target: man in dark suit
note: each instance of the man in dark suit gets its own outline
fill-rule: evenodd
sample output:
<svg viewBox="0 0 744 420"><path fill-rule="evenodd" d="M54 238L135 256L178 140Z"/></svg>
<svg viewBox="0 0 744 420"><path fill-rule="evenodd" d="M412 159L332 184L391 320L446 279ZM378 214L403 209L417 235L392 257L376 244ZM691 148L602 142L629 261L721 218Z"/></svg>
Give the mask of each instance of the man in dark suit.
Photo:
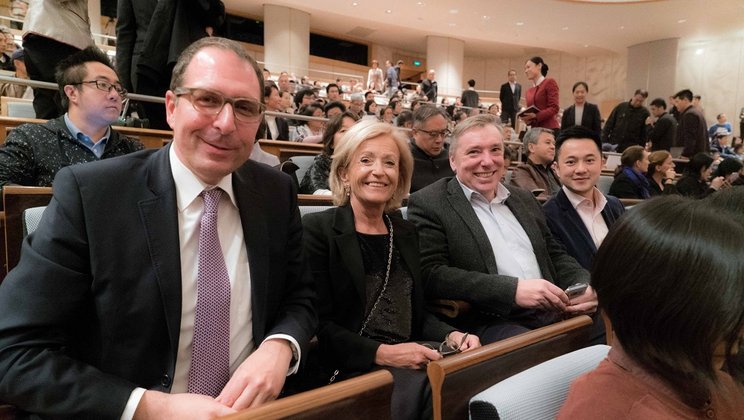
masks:
<svg viewBox="0 0 744 420"><path fill-rule="evenodd" d="M450 163L457 177L440 180L410 196L407 217L417 225L420 235L422 267L428 298L467 300L474 308L462 319L457 320L460 329L479 335L484 344L512 336L559 320L564 316L596 312L597 297L591 290L570 300L563 290L576 283L589 283L589 274L564 249L550 233L540 206L529 192L516 187L506 187L500 183L505 170L503 156L504 149L502 129L493 115L477 115L469 118L455 127L450 152Z"/></svg>
<svg viewBox="0 0 744 420"><path fill-rule="evenodd" d="M478 107L479 103L479 95L475 88L476 83L474 79L470 79L467 83L468 84L468 88L462 92L461 99L463 106L471 108L467 110L469 114L471 110Z"/></svg>
<svg viewBox="0 0 744 420"><path fill-rule="evenodd" d="M0 400L44 416L76 418L210 418L276 398L287 374L294 372L316 325L311 279L302 255L302 230L294 189L288 177L256 162L247 162L263 111L261 69L238 43L210 36L188 47L177 62L166 98L166 116L175 133L172 145L157 151L150 150L115 159L64 168L56 178L53 198L37 231L24 244L21 261L0 286Z"/></svg>
<svg viewBox="0 0 744 420"><path fill-rule="evenodd" d="M657 120L650 125L648 138L651 145L651 151L665 150L669 151L675 144L676 132L678 123L676 119L666 111L666 102L661 98L656 98L650 104L649 108L652 116Z"/></svg>
<svg viewBox="0 0 744 420"><path fill-rule="evenodd" d="M499 98L502 104L501 120L503 124L511 121L512 128L516 128L516 114L519 110L521 94L521 85L516 82L517 78L517 74L515 70L511 69L508 72L508 82L501 85Z"/></svg>
<svg viewBox="0 0 744 420"><path fill-rule="evenodd" d="M707 129L707 125L703 113L700 108L694 105L692 101L693 97L692 93L689 89L685 89L678 92L674 95L674 105L679 113L676 140L676 145L683 148L682 156L689 158L698 153L707 153L709 149L709 143Z"/></svg>
<svg viewBox="0 0 744 420"><path fill-rule="evenodd" d="M266 127L265 134L263 138L277 140L289 140L289 127L287 122L284 118L280 117L265 115ZM264 86L264 103L265 101L267 111L280 112L285 112L282 108L282 101L277 87L273 84Z"/></svg>
<svg viewBox="0 0 744 420"><path fill-rule="evenodd" d="M547 223L553 236L563 243L569 255L573 257L587 270L591 269L591 262L598 248L612 225L624 212L624 207L616 197L603 195L596 187L602 168L601 140L599 134L582 126L574 126L560 132L556 145L556 168L563 187L543 207Z"/></svg>

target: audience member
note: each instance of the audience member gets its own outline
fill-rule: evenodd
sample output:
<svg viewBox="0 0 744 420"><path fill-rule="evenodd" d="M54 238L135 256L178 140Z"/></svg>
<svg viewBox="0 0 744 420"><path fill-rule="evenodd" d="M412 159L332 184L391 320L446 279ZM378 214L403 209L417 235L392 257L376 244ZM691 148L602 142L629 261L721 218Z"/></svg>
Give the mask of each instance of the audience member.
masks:
<svg viewBox="0 0 744 420"><path fill-rule="evenodd" d="M473 108L477 108L480 101L478 92L475 89L475 80L471 79L467 81L468 88L462 92L461 99L462 105L466 107Z"/></svg>
<svg viewBox="0 0 744 420"><path fill-rule="evenodd" d="M364 106L365 115L369 116L373 116L376 120L378 114L377 113L377 105L374 99L370 99L372 100L367 100Z"/></svg>
<svg viewBox="0 0 744 420"><path fill-rule="evenodd" d="M340 101L333 101L325 105L323 109L325 114L326 118L330 118L334 116L342 113L346 111L346 106Z"/></svg>
<svg viewBox="0 0 744 420"><path fill-rule="evenodd" d="M562 183L562 188L543 207L547 223L553 236L563 243L569 255L576 259L579 264L587 270L591 269L591 263L600 245L606 236L610 228L624 212L624 207L616 197L603 195L596 186L601 174L602 166L601 141L599 133L586 127L578 125L561 131L556 144L557 150L556 169Z"/></svg>
<svg viewBox="0 0 744 420"><path fill-rule="evenodd" d="M294 189L288 177L264 165L247 161L263 113L261 69L240 44L221 38L207 37L185 49L174 69L172 87L165 96L167 116L175 134L172 144L161 149L62 169L55 180L54 196L32 240L26 242L19 265L6 277L0 290L0 399L25 411L51 417L94 418L204 418L219 416L273 399L279 394L287 375L296 371L316 327L312 281L302 253L302 229ZM228 252L202 252L206 247ZM211 141L227 147L215 149Z"/></svg>
<svg viewBox="0 0 744 420"><path fill-rule="evenodd" d="M283 112L290 114L294 114L293 99L294 101L293 95L292 95L288 92L281 92L280 90L281 97L281 101Z"/></svg>
<svg viewBox="0 0 744 420"><path fill-rule="evenodd" d="M722 187L724 179L720 177L712 179L709 185L708 181L712 172L713 158L709 155L705 153L698 153L692 157L687 165L686 171L682 178L677 182L676 187L677 192L682 195L694 198L703 198L713 193Z"/></svg>
<svg viewBox="0 0 744 420"><path fill-rule="evenodd" d="M426 79L422 80L420 84L422 93L426 96L429 102L436 104L438 93L438 87L437 83L435 79L436 73L434 69L430 69L427 73Z"/></svg>
<svg viewBox="0 0 744 420"><path fill-rule="evenodd" d="M557 82L552 78L547 77L549 67L541 57L535 56L525 62L525 73L527 77L534 85L526 93L526 103L528 108L533 107L537 108L538 112L526 112L521 114L520 119L526 124L531 127L541 127L555 130L559 128L559 119L557 116L560 110L559 103L559 88Z"/></svg>
<svg viewBox="0 0 744 420"><path fill-rule="evenodd" d="M277 82L279 89L282 94L286 92L292 94L293 92L292 88L291 88L289 75L287 72L283 71L284 72L281 72L278 78Z"/></svg>
<svg viewBox="0 0 744 420"><path fill-rule="evenodd" d="M711 126L708 130L708 135L712 138L720 128L725 129L726 132L732 133L733 129L731 123L727 121L727 116L723 113L716 115L717 122Z"/></svg>
<svg viewBox="0 0 744 420"><path fill-rule="evenodd" d="M508 72L508 81L500 86L500 90L499 99L502 105L501 120L502 123L516 128L516 115L519 110L521 97L521 84L517 83L517 74L515 70L511 69Z"/></svg>
<svg viewBox="0 0 744 420"><path fill-rule="evenodd" d="M394 124L395 115L394 114L394 108L391 106L386 106L380 116L381 121L384 122L391 124Z"/></svg>
<svg viewBox="0 0 744 420"><path fill-rule="evenodd" d="M23 43L26 67L30 79L48 82L55 82L55 68L60 61L74 53L94 44L91 35L87 0L73 0L61 2L56 1L30 0L23 31ZM57 91L40 88L33 88L34 94L34 110L38 119L55 119L65 112L61 103L62 99Z"/></svg>
<svg viewBox="0 0 744 420"><path fill-rule="evenodd" d="M714 179L720 177L724 179L721 188L730 188L734 182L738 180L743 166L744 166L740 160L736 158L728 157L723 160L713 172L711 176Z"/></svg>
<svg viewBox="0 0 744 420"><path fill-rule="evenodd" d="M740 369L731 369L744 334L744 261L739 257L744 246L744 231L740 213L721 217L721 211L674 196L649 201L636 207L614 227L599 250L592 274L592 284L596 289L600 306L612 324L615 337L608 355L595 370L578 378L572 384L567 399L557 419L584 419L739 418L744 404L744 375ZM728 374L720 370L725 363L729 366Z"/></svg>
<svg viewBox="0 0 744 420"><path fill-rule="evenodd" d="M413 113L409 110L402 110L395 120L395 126L402 128L407 128L409 129L413 127Z"/></svg>
<svg viewBox="0 0 744 420"><path fill-rule="evenodd" d="M295 108L298 112L301 108L314 103L316 96L314 90L309 88L305 88L300 90L295 94L293 99Z"/></svg>
<svg viewBox="0 0 744 420"><path fill-rule="evenodd" d="M0 25L0 45L3 49L0 49L0 70L15 71L15 67L11 55L6 51L8 46L9 45L14 47L14 43L12 38L12 34L8 28L4 25ZM6 34L10 34L10 40L6 39ZM11 52L15 50L15 47Z"/></svg>
<svg viewBox="0 0 744 420"><path fill-rule="evenodd" d="M555 138L552 130L544 128L535 127L528 130L525 134L523 140L523 150L527 157L526 163L522 163L513 170L510 184L532 192L540 197L547 198L560 190L561 186L560 180L551 167L555 158Z"/></svg>
<svg viewBox="0 0 744 420"><path fill-rule="evenodd" d="M602 134L602 142L608 144L617 145L616 151L621 153L627 148L634 145L645 146L646 140L645 125L647 119L650 115L649 111L642 105L648 96L648 91L641 89L637 89L634 93L633 97L627 102L623 102L617 105L613 110L605 123Z"/></svg>
<svg viewBox="0 0 744 420"><path fill-rule="evenodd" d="M504 147L500 123L497 117L484 114L469 118L455 128L450 153L450 161L457 177L440 180L409 197L408 216L417 226L420 234L422 270L429 299L461 299L470 302L473 307L468 317L456 320L458 328L479 335L484 344L500 340L563 319L564 315L593 314L596 308L596 298L592 289L570 300L563 289L577 283L589 283L589 275L550 233L540 206L530 193L518 188L506 187L500 183L505 171L503 156Z"/></svg>
<svg viewBox="0 0 744 420"><path fill-rule="evenodd" d="M289 140L289 126L287 121L283 118L269 115L265 115L266 128L263 138L277 140ZM264 102L268 111L277 112L285 112L282 108L282 103L277 86L273 84L265 84L264 89Z"/></svg>
<svg viewBox="0 0 744 420"><path fill-rule="evenodd" d="M368 76L367 80L366 89L381 93L383 92L383 74L382 69L379 68L378 60L372 60L372 65L368 72Z"/></svg>
<svg viewBox="0 0 744 420"><path fill-rule="evenodd" d="M385 85L387 88L387 95L388 99L392 98L394 94L395 94L399 87L399 79L395 68L388 59L386 62L386 72Z"/></svg>
<svg viewBox="0 0 744 420"><path fill-rule="evenodd" d="M66 112L63 116L50 120L43 124L30 123L21 125L10 132L4 145L0 150L0 186L15 184L30 186L51 186L57 172L63 167L122 155L143 149L140 142L119 134L111 129L110 124L118 120L126 93L121 84L116 73L106 55L96 47L89 47L71 55L59 63L57 73L57 82Z"/></svg>
<svg viewBox="0 0 744 420"><path fill-rule="evenodd" d="M649 182L646 176L649 165L649 153L642 146L634 145L625 149L621 156L621 164L616 170L614 179L610 187L609 194L618 198L641 199L645 199L650 197Z"/></svg>
<svg viewBox="0 0 744 420"><path fill-rule="evenodd" d="M666 112L667 104L662 98L656 98L650 104L650 113L656 121L651 121L648 139L651 144L651 151L671 150L671 147L675 145L677 127L678 123L675 117Z"/></svg>
<svg viewBox="0 0 744 420"><path fill-rule="evenodd" d="M709 144L705 118L700 108L692 105L692 93L689 89L685 89L678 92L674 95L675 106L679 112L676 145L684 148L682 156L690 158L698 153L708 152Z"/></svg>
<svg viewBox="0 0 744 420"><path fill-rule="evenodd" d="M347 111L330 118L322 137L323 148L320 154L315 156L311 165L300 182L299 192L305 194L330 195L329 176L333 156L335 149L340 145L344 135L360 118L352 112Z"/></svg>
<svg viewBox="0 0 744 420"><path fill-rule="evenodd" d="M204 0L192 2L168 1L155 2L148 0L120 0L117 6L117 64L136 93L159 97L163 97L168 89L172 71L180 53L191 43L203 37L211 36L222 27L225 20L225 6L220 0ZM144 102L142 106L151 128L169 130L163 105L158 103Z"/></svg>
<svg viewBox="0 0 744 420"><path fill-rule="evenodd" d="M669 151L663 150L658 150L649 154L649 164L646 176L649 182L649 192L651 197L666 194L672 194L676 193L676 188L674 183L677 175L674 170L675 164Z"/></svg>
<svg viewBox="0 0 744 420"><path fill-rule="evenodd" d="M0 86L0 96L29 99L33 99L33 89L29 88L26 86L7 82L3 82ZM18 78L25 79L29 79L24 62L24 53L23 49L18 49L12 53L11 58L14 64L15 72L14 76Z"/></svg>
<svg viewBox="0 0 744 420"><path fill-rule="evenodd" d="M299 125L292 128L290 132L290 141L299 142L303 142L306 137L322 135L324 123L322 120L301 120ZM297 114L308 117L322 118L324 117L322 108L318 105L311 103L300 108Z"/></svg>
<svg viewBox="0 0 744 420"><path fill-rule="evenodd" d="M575 126L582 126L594 131L601 136L601 117L599 109L597 105L587 102L586 97L589 91L588 84L582 81L575 83L572 88L574 100L574 104L565 109L561 121L561 129L566 129Z"/></svg>
<svg viewBox="0 0 744 420"><path fill-rule="evenodd" d="M331 83L326 86L326 93L328 102L336 102L341 101L341 99L340 90L338 85L334 83Z"/></svg>
<svg viewBox="0 0 744 420"><path fill-rule="evenodd" d="M23 22L26 16L28 10L29 4L29 0L12 0L10 3L10 16L20 21L21 22L14 21L10 22L11 28L19 30L23 28Z"/></svg>
<svg viewBox="0 0 744 420"><path fill-rule="evenodd" d="M448 117L443 109L430 105L423 105L413 112L413 123L412 138L410 142L412 154L414 159L414 166L411 184L411 192L414 192L434 182L439 179L453 175L448 156L448 144L444 141L451 134L448 128Z"/></svg>
<svg viewBox="0 0 744 420"><path fill-rule="evenodd" d="M350 129L335 155L331 171L331 182L336 208L306 215L303 219L305 230L305 248L319 292L320 327L317 334L319 343L318 347L325 380L335 381L380 367L392 372L395 383L391 400L392 418L408 419L431 418L430 392L423 392L428 383L425 368L429 361L441 359L443 354L435 350L443 338L448 347L466 351L480 346L478 337L457 331L427 312L424 303L423 279L420 274L418 242L415 226L402 218L397 209L409 189L413 161L404 135L390 125L372 121L365 121ZM428 346L422 345L422 341L435 342Z"/></svg>
<svg viewBox="0 0 744 420"><path fill-rule="evenodd" d="M359 118L363 117L365 113L364 108L365 102L363 98L363 93L353 93L350 100L349 109L351 112L356 114Z"/></svg>

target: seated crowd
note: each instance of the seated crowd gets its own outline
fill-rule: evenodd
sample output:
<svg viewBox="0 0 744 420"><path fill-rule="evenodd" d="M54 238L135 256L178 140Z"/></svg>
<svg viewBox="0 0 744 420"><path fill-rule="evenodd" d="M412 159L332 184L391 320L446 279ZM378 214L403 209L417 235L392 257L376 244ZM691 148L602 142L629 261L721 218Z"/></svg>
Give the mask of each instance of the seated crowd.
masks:
<svg viewBox="0 0 744 420"><path fill-rule="evenodd" d="M274 400L282 391L297 392L384 368L393 375L392 418L431 418L433 403L425 366L450 354L465 352L579 315L588 315L594 320L586 345L602 343L614 332L611 352L595 371L575 381L561 417L595 418L597 404L612 418L696 417L711 410L720 418L735 418L744 403L744 365L735 359L744 335L744 268L737 253L744 244L743 190L742 167L723 117L701 144L699 116L688 89L674 95L679 123L642 107L647 95L642 89L615 109L600 134L594 119L584 127L580 114L594 112L584 99L589 86L577 82L576 104L560 129L533 126L522 136L526 162L518 162L508 145L514 130L491 112L462 116L455 126L448 110L423 101L405 111L397 96L396 66L370 69L367 87L391 98L380 115L365 116L377 103L353 87L348 108L343 102L343 88L334 83L325 86L326 102L319 104L311 87L291 91L289 74L282 72L275 84L237 42L212 36L193 43L178 58L164 102L174 141L161 149L141 151L142 145L111 130L127 94L105 55L91 47L59 63L57 81L68 113L47 123L14 128L0 152L0 184L54 185L54 196L38 229L25 240L20 264L0 283L0 400L40 416L92 418L211 418ZM332 195L334 207L300 216L296 184L274 168L250 160L258 138L321 143L323 148L299 182L299 193ZM672 150L653 148L665 123L677 128L672 142L687 159L685 175L677 181ZM451 319L429 312L425 302L437 299L465 301L470 309ZM608 147L623 153L607 195L598 187ZM555 84L539 56L525 64L535 84ZM429 102L437 102L435 72L429 71L421 89ZM315 118L293 121L263 111L284 112L293 107L284 95L292 95L296 115ZM627 211L619 198L646 199L663 194ZM709 147L720 147L720 161L709 155ZM607 331L599 310L606 313L613 331ZM665 109L664 100L653 100L653 107Z"/></svg>

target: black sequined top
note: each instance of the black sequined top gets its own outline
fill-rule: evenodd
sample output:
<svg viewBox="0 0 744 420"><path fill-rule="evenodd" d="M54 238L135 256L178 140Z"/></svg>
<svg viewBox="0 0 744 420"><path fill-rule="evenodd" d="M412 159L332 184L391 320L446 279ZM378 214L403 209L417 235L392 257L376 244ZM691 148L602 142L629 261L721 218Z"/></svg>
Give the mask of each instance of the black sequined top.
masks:
<svg viewBox="0 0 744 420"><path fill-rule="evenodd" d="M394 344L409 341L412 335L412 295L413 281L411 273L402 261L398 250L394 247L388 284L368 322L362 334L367 337L386 344ZM373 235L357 233L363 258L366 284L366 306L364 319L366 320L375 302L382 291L385 278L389 253L389 235Z"/></svg>

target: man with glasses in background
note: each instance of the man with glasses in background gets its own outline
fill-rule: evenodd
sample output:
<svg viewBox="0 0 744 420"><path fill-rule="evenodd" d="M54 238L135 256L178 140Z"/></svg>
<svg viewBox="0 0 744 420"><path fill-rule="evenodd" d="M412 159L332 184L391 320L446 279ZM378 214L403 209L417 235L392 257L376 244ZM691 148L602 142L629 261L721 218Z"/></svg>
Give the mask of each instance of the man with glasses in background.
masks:
<svg viewBox="0 0 744 420"><path fill-rule="evenodd" d="M62 168L55 179L54 196L40 224L25 245L19 264L5 279L0 290L0 400L45 417L120 419L195 419L214 418L276 398L289 374L295 373L317 325L312 278L303 259L301 219L297 206L297 193L290 178L273 168L248 160L264 112L262 70L239 44L223 38L205 37L186 48L176 63L165 101L166 118L175 135L169 146L104 161Z"/></svg>
<svg viewBox="0 0 744 420"><path fill-rule="evenodd" d="M66 114L42 124L24 124L9 132L5 145L0 150L0 186L11 184L30 186L51 186L55 175L63 167L123 155L143 149L142 143L119 134L111 129L110 125L118 119L127 93L123 88L115 71L104 52L95 47L88 47L61 61L57 67L56 78Z"/></svg>
<svg viewBox="0 0 744 420"><path fill-rule="evenodd" d="M454 175L450 167L448 155L448 145L446 141L450 135L448 128L449 117L444 110L433 105L422 105L413 112L413 124L411 144L411 149L414 159L414 168L411 185L411 193L416 191L442 178Z"/></svg>

